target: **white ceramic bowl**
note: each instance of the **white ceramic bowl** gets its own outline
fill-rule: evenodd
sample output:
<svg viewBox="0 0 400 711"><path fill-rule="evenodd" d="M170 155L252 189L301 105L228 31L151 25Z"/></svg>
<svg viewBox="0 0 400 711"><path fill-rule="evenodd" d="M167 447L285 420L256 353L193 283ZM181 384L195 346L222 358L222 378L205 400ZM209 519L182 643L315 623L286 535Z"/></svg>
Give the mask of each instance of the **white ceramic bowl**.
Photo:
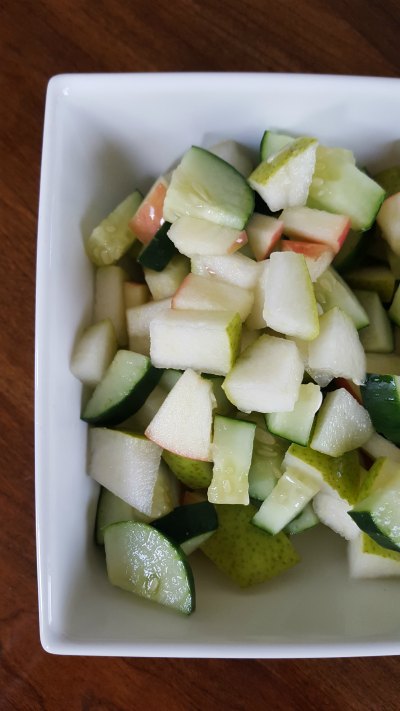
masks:
<svg viewBox="0 0 400 711"><path fill-rule="evenodd" d="M304 562L274 581L245 591L237 589L200 555L193 560L197 589L197 611L189 619L124 592L108 584L103 557L92 541L97 489L86 473L86 425L80 421L81 387L69 372L69 360L77 329L91 318L93 273L82 247L82 234L87 232L126 194L137 186L144 189L193 143L207 145L224 138L234 138L257 149L263 130L268 127L291 133L315 135L324 143L352 148L362 165L379 168L399 160L400 81L393 79L293 75L233 74L64 75L52 78L47 93L40 202L37 278L36 365L36 495L40 630L43 647L53 653L92 655L212 657L309 657L394 654L400 652L399 580L351 581L348 577L345 542L323 527L295 538Z"/></svg>

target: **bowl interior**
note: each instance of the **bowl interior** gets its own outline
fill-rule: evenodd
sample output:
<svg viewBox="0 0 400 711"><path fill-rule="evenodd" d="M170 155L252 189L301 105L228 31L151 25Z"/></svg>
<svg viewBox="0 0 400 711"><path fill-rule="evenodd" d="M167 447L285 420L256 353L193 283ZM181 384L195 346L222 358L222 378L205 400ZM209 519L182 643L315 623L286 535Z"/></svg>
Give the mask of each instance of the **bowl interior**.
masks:
<svg viewBox="0 0 400 711"><path fill-rule="evenodd" d="M198 553L192 558L197 588L197 612L188 619L111 587L107 580L102 552L93 543L93 527L98 489L86 473L86 426L80 422L81 386L69 372L69 359L78 330L90 322L93 291L93 272L84 254L82 237L124 196L137 187L144 190L192 144L205 145L230 137L251 146L256 156L262 132L267 128L317 136L323 143L353 148L360 163L374 169L399 161L398 122L400 99L397 80L271 75L155 75L61 76L52 80L48 91L42 171L37 282L36 448L38 563L42 644L51 652L91 654L198 656L311 656L390 653L399 650L398 581L351 581L347 575L346 542L322 527L295 537L303 563L275 580L247 591L238 590Z"/></svg>

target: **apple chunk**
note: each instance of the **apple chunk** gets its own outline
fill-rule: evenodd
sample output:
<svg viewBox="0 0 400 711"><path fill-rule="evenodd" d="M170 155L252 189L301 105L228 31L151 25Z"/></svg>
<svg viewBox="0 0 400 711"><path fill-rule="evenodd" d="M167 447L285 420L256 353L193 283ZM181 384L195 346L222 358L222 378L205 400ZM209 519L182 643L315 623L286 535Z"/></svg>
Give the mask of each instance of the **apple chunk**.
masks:
<svg viewBox="0 0 400 711"><path fill-rule="evenodd" d="M257 261L260 261L268 257L281 236L283 229L283 221L271 216L255 213L250 219L246 226L246 231L250 247Z"/></svg>
<svg viewBox="0 0 400 711"><path fill-rule="evenodd" d="M163 214L163 207L168 185L168 179L162 175L153 185L147 194L129 223L129 227L138 239L144 244L148 244L154 236L164 221Z"/></svg>
<svg viewBox="0 0 400 711"><path fill-rule="evenodd" d="M241 326L241 320L239 314L229 311L175 310L165 311L153 320L150 325L150 335L151 345L150 352L152 363L157 367L184 370L188 368L215 375L226 375L234 363L240 348Z"/></svg>
<svg viewBox="0 0 400 711"><path fill-rule="evenodd" d="M252 291L220 281L210 276L201 276L189 274L184 280L172 299L172 309L194 309L218 311L222 311L226 310L238 312L243 322L250 313L254 299Z"/></svg>
<svg viewBox="0 0 400 711"><path fill-rule="evenodd" d="M330 248L323 244L319 244L310 242L305 242L290 240L282 240L281 245L281 252L293 252L304 255L312 283L315 282L325 271L333 261L335 254Z"/></svg>
<svg viewBox="0 0 400 711"><path fill-rule="evenodd" d="M215 400L211 381L203 378L191 369L187 369L180 378L167 396L157 413L148 426L145 432L146 437L164 449L184 457L188 457L195 460L212 461L211 446L212 410L215 405Z"/></svg>
<svg viewBox="0 0 400 711"><path fill-rule="evenodd" d="M282 213L280 217L284 225L283 230L285 235L296 239L325 244L337 254L341 247L350 229L350 221L349 217L307 207L296 207L294 208L286 208Z"/></svg>
<svg viewBox="0 0 400 711"><path fill-rule="evenodd" d="M377 216L377 222L382 231L382 235L396 255L400 255L400 191L386 199L383 203Z"/></svg>
<svg viewBox="0 0 400 711"><path fill-rule="evenodd" d="M190 257L194 255L226 255L234 252L247 243L247 236L245 231L232 228L216 224L207 220L190 216L181 216L173 223L168 232L168 236L178 250L183 254Z"/></svg>

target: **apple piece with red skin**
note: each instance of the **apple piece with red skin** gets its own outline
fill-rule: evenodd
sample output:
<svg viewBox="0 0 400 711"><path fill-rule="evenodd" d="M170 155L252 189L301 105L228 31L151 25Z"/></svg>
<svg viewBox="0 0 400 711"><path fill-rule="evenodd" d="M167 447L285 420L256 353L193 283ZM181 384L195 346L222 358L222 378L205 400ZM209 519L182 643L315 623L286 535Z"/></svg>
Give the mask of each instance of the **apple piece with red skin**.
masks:
<svg viewBox="0 0 400 711"><path fill-rule="evenodd" d="M284 224L284 234L299 241L304 241L325 244L337 255L349 231L351 224L349 216L335 214L322 210L315 209L307 207L295 207L293 208L287 208L281 213L280 218Z"/></svg>
<svg viewBox="0 0 400 711"><path fill-rule="evenodd" d="M274 217L257 213L254 213L246 225L246 229L249 245L257 261L261 261L267 258L275 247L283 232L283 222Z"/></svg>
<svg viewBox="0 0 400 711"><path fill-rule="evenodd" d="M164 222L163 213L163 207L168 184L167 179L162 175L153 185L141 203L138 209L129 222L129 227L135 235L139 241L145 245L149 243Z"/></svg>
<svg viewBox="0 0 400 711"><path fill-rule="evenodd" d="M382 232L383 237L396 255L400 255L400 192L398 192L386 199L383 203L377 216L377 222Z"/></svg>
<svg viewBox="0 0 400 711"><path fill-rule="evenodd" d="M223 311L227 310L236 312L240 315L242 322L248 317L252 308L254 299L253 291L232 285L209 276L201 276L190 273L185 278L175 293L172 299L172 309Z"/></svg>
<svg viewBox="0 0 400 711"><path fill-rule="evenodd" d="M332 262L336 254L327 246L325 244L309 242L305 242L290 240L281 240L281 252L291 251L303 255L307 264L311 279L314 283L322 275Z"/></svg>

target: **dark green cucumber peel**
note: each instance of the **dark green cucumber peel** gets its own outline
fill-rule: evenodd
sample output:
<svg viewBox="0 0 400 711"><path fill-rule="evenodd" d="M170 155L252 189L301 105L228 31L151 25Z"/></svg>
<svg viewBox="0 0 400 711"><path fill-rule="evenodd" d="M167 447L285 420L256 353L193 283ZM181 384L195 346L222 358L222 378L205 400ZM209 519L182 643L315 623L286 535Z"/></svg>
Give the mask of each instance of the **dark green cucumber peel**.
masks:
<svg viewBox="0 0 400 711"><path fill-rule="evenodd" d="M205 533L216 530L218 526L218 520L215 508L209 501L202 501L201 502L180 506L164 516L152 522L152 526L175 542L179 544Z"/></svg>
<svg viewBox="0 0 400 711"><path fill-rule="evenodd" d="M400 546L397 545L378 527L373 518L371 512L367 511L358 511L352 510L348 512L350 516L361 530L365 533L377 543L384 548L398 552L400 552Z"/></svg>
<svg viewBox="0 0 400 711"><path fill-rule="evenodd" d="M137 259L141 266L160 272L166 267L174 255L178 253L178 250L168 236L168 232L171 226L170 222L164 222L149 243L143 247Z"/></svg>
<svg viewBox="0 0 400 711"><path fill-rule="evenodd" d="M367 378L365 384L360 387L364 407L366 408L370 416L376 431L384 436L396 445L400 445L400 376L388 375L367 374Z"/></svg>

